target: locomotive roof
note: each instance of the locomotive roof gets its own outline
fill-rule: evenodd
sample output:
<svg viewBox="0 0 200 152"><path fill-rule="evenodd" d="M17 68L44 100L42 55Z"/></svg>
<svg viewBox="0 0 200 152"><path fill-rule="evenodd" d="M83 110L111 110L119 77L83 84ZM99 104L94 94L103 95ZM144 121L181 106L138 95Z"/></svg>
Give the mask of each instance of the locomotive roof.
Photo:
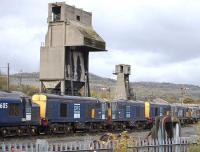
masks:
<svg viewBox="0 0 200 152"><path fill-rule="evenodd" d="M21 98L11 97L0 97L0 102L14 103L16 103L17 101L17 103L21 102Z"/></svg>
<svg viewBox="0 0 200 152"><path fill-rule="evenodd" d="M21 92L15 92L17 91L12 92L2 91L0 91L0 97L5 97L14 98L27 97L28 97L28 96Z"/></svg>
<svg viewBox="0 0 200 152"><path fill-rule="evenodd" d="M55 99L53 98L60 99L66 99L73 100L77 100L81 101L82 100L93 101L97 101L106 102L102 99L100 99L92 97L77 96L60 95L50 94L35 94L38 95L42 95L46 96L47 99Z"/></svg>
<svg viewBox="0 0 200 152"><path fill-rule="evenodd" d="M156 105L171 105L169 103L157 102L150 102L151 104Z"/></svg>
<svg viewBox="0 0 200 152"><path fill-rule="evenodd" d="M144 101L136 100L130 100L120 99L118 100L114 100L111 102L119 102L124 103L122 102L126 103L128 102L131 103L144 103Z"/></svg>
<svg viewBox="0 0 200 152"><path fill-rule="evenodd" d="M39 107L39 105L35 103L32 103L32 107Z"/></svg>

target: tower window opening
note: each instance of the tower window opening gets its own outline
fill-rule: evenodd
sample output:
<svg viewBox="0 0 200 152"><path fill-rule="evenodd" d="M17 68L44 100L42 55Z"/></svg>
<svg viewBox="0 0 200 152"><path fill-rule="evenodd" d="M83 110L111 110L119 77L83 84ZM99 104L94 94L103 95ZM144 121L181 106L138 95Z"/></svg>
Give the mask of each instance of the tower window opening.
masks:
<svg viewBox="0 0 200 152"><path fill-rule="evenodd" d="M120 73L123 73L123 66L120 66Z"/></svg>
<svg viewBox="0 0 200 152"><path fill-rule="evenodd" d="M130 67L128 67L128 73L130 73Z"/></svg>
<svg viewBox="0 0 200 152"><path fill-rule="evenodd" d="M52 7L52 12L53 16L51 17L53 17L53 21L59 21L61 18L61 6L54 6L56 7Z"/></svg>
<svg viewBox="0 0 200 152"><path fill-rule="evenodd" d="M78 14L76 17L77 22L78 21L80 21L80 16Z"/></svg>

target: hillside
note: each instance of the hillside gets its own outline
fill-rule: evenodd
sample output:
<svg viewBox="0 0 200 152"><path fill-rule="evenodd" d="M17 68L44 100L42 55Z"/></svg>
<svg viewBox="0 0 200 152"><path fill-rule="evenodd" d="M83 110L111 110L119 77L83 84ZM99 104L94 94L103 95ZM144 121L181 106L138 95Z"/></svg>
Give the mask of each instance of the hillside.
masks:
<svg viewBox="0 0 200 152"><path fill-rule="evenodd" d="M188 96L194 99L200 99L200 87L198 86L186 84L179 84L167 83L147 82L131 82L131 87L135 89L134 90L137 99L144 99L147 97L160 97L172 102L178 100L181 96L181 89L179 88L183 87L187 88L187 96ZM11 84L16 84L16 85L20 84L21 80L21 84L35 86L39 87L39 73L22 73L20 74L15 74L11 76ZM113 93L115 89L115 86L116 80L108 78L104 78L91 73L90 76L90 83L91 89L95 90L99 90L97 89L103 87L111 88L111 93Z"/></svg>

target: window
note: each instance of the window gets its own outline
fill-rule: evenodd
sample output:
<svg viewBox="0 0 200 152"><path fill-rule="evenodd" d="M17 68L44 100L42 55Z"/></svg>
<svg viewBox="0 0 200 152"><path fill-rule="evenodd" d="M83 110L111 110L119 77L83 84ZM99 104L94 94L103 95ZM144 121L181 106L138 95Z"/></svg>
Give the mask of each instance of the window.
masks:
<svg viewBox="0 0 200 152"><path fill-rule="evenodd" d="M101 104L100 103L96 103L95 105L95 109L100 109L101 108Z"/></svg>
<svg viewBox="0 0 200 152"><path fill-rule="evenodd" d="M126 107L126 118L130 118L131 114L130 110L130 106L128 104Z"/></svg>
<svg viewBox="0 0 200 152"><path fill-rule="evenodd" d="M61 6L54 6L56 7L52 7L53 21L59 21L61 18Z"/></svg>
<svg viewBox="0 0 200 152"><path fill-rule="evenodd" d="M138 107L140 106L136 107L136 117L140 117L140 107Z"/></svg>
<svg viewBox="0 0 200 152"><path fill-rule="evenodd" d="M10 104L9 107L9 115L12 116L19 116L20 114L20 105L15 103L14 104Z"/></svg>
<svg viewBox="0 0 200 152"><path fill-rule="evenodd" d="M120 66L120 73L123 73L123 66Z"/></svg>
<svg viewBox="0 0 200 152"><path fill-rule="evenodd" d="M123 110L125 106L121 104L118 104L118 108L119 110Z"/></svg>
<svg viewBox="0 0 200 152"><path fill-rule="evenodd" d="M78 14L76 17L77 22L78 21L80 21L80 16Z"/></svg>
<svg viewBox="0 0 200 152"><path fill-rule="evenodd" d="M63 103L61 103L60 106L60 117L67 117L67 104Z"/></svg>
<svg viewBox="0 0 200 152"><path fill-rule="evenodd" d="M155 111L155 116L159 116L158 109L156 106Z"/></svg>
<svg viewBox="0 0 200 152"><path fill-rule="evenodd" d="M117 109L117 103L112 103L112 119L116 119L117 115L116 117Z"/></svg>
<svg viewBox="0 0 200 152"><path fill-rule="evenodd" d="M106 110L107 108L106 103L102 103L102 119L106 119Z"/></svg>
<svg viewBox="0 0 200 152"><path fill-rule="evenodd" d="M130 67L128 67L128 73L130 73Z"/></svg>
<svg viewBox="0 0 200 152"><path fill-rule="evenodd" d="M80 104L74 104L74 118L80 118L81 117L80 110L81 106L80 108Z"/></svg>

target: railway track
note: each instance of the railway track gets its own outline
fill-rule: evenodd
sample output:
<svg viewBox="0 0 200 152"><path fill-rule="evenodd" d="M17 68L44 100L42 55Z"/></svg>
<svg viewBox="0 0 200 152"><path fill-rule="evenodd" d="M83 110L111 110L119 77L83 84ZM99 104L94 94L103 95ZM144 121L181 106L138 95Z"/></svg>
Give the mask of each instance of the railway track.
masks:
<svg viewBox="0 0 200 152"><path fill-rule="evenodd" d="M14 143L26 141L27 142L34 142L38 139L44 139L48 141L49 143L58 142L62 143L63 142L80 141L88 140L89 139L93 140L98 139L104 134L108 132L85 133L87 132L79 132L77 133L65 135L63 134L50 135L46 135L42 134L37 136L33 136L15 137L9 137L2 139L1 137L0 142L0 143L7 142L12 142ZM182 131L182 136L191 136L196 135L198 134L197 127L198 125L196 124L194 125L187 125L183 126ZM134 137L144 138L148 133L149 131L149 129L145 129L147 130L139 130L129 131L129 134ZM117 134L121 131L116 131L114 132L111 133Z"/></svg>

